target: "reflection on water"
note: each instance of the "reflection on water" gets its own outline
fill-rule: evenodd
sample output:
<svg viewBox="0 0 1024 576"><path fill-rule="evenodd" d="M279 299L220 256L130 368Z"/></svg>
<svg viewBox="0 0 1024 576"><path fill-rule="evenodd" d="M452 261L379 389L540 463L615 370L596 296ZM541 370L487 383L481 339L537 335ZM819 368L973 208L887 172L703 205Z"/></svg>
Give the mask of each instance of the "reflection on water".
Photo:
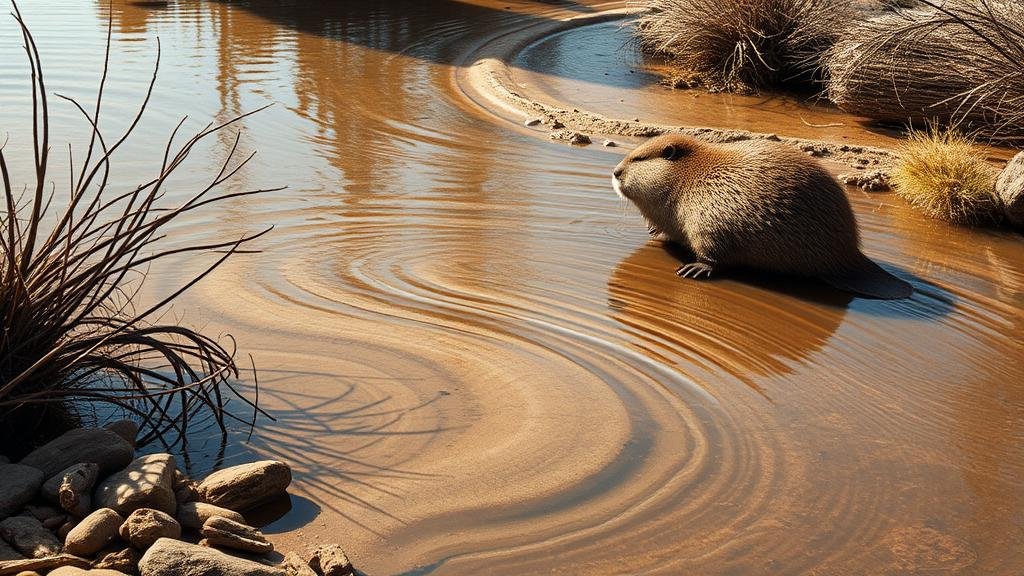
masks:
<svg viewBox="0 0 1024 576"><path fill-rule="evenodd" d="M178 225L179 242L277 225L255 253L237 257L183 298L173 312L215 334L230 330L261 368L261 401L278 419L227 445L227 463L263 456L289 460L297 468L291 509L269 526L279 549L298 549L316 541L340 540L366 573L1014 574L1024 571L1024 311L1024 253L1019 235L955 228L920 218L890 195L850 192L868 255L913 280L919 292L907 303L852 299L823 287L740 276L704 284L678 280L673 255L648 240L640 218L608 189L607 174L620 157L599 147L574 148L532 137L476 108L463 97L453 68L486 38L623 3L556 1L235 2L91 3L63 0L24 7L42 51L50 88L88 101L97 84L107 17L113 21L114 51L103 124L116 131L139 103L154 62L157 36L162 48L160 77L150 110L112 172L120 188L150 179L167 135L183 114L193 127L273 103L243 123L243 147L260 152L236 187L290 185L283 193L242 198ZM769 129L800 108L787 102L722 101L654 88L614 23L568 32L535 47L517 63L516 73L558 100L690 117L696 114L753 129ZM24 63L11 21L0 23L0 127L18 175L28 166ZM225 138L196 154L193 169L168 188L168 199L182 198L225 156L232 142ZM153 286L168 289L205 263L184 259L151 271ZM85 128L69 105L53 107L56 141ZM845 124L828 135L861 138L855 119L816 110ZM210 468L215 455L198 454L194 469Z"/></svg>

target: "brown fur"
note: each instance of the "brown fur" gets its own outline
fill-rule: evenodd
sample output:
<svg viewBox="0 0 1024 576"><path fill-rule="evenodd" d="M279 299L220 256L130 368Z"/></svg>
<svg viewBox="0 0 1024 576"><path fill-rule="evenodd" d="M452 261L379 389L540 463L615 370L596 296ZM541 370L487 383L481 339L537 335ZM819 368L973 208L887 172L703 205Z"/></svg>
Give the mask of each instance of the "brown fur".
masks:
<svg viewBox="0 0 1024 576"><path fill-rule="evenodd" d="M901 298L911 295L910 285L886 273L861 253L856 219L843 189L819 163L789 146L777 142L757 140L711 145L686 136L669 134L653 138L630 153L615 169L616 190L637 207L649 223L652 232L689 248L698 261L680 268L679 275L698 277L732 267L742 267L820 278L841 288L865 295L883 298Z"/></svg>

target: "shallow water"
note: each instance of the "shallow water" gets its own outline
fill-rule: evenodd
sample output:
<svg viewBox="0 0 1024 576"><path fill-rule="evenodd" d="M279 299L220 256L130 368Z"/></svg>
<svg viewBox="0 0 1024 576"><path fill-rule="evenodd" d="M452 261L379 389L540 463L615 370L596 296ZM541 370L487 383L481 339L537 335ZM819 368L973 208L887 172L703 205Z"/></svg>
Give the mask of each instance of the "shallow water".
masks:
<svg viewBox="0 0 1024 576"><path fill-rule="evenodd" d="M260 368L261 403L274 414L250 441L228 447L229 462L265 455L291 461L297 472L291 511L266 528L283 551L322 541L340 541L367 574L669 573L674 574L1015 574L1024 572L1024 250L1019 234L968 230L926 220L890 195L850 191L868 254L918 288L909 302L857 300L808 283L747 277L696 283L677 279L675 257L648 239L640 218L611 192L607 177L623 150L569 147L490 114L465 96L459 72L469 54L488 38L622 3L448 1L336 3L249 1L130 5L65 1L21 4L40 45L50 90L89 99L99 77L106 18L112 17L114 45L104 124L116 132L145 91L159 37L163 53L156 95L116 174L121 187L151 178L166 137L182 114L193 128L271 103L272 107L244 121L242 147L260 152L231 190L288 184L288 190L240 199L178 225L179 241L229 236L276 225L254 254L240 255L183 297L171 312L212 333L231 332ZM570 31L536 45L516 62L516 76L556 101L605 114L707 124L882 144L888 139L835 112L770 101L666 91L638 61L615 24ZM11 21L0 21L0 126L20 174L27 160L26 71ZM168 196L173 201L214 173L233 141L223 137L198 153ZM150 291L174 288L210 260L183 258L152 269ZM68 104L53 101L56 141L86 129ZM213 464L202 449L194 457L197 470ZM824 130L806 124L843 123Z"/></svg>

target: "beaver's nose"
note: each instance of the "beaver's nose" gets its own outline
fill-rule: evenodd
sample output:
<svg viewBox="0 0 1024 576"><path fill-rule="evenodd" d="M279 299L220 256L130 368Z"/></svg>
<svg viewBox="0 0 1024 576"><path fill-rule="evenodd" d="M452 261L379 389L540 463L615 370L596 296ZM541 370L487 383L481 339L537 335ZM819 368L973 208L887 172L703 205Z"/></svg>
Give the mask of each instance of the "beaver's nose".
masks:
<svg viewBox="0 0 1024 576"><path fill-rule="evenodd" d="M613 172L613 174L616 178L620 178L623 172L624 172L624 168L621 164L617 166Z"/></svg>

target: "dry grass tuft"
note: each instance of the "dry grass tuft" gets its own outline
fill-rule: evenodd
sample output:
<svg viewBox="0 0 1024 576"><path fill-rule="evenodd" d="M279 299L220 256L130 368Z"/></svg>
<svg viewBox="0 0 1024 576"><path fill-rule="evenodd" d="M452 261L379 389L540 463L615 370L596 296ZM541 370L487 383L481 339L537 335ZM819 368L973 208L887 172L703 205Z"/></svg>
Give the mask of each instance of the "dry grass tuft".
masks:
<svg viewBox="0 0 1024 576"><path fill-rule="evenodd" d="M943 130L933 123L926 130L912 131L899 150L899 162L890 177L898 195L931 217L963 224L975 224L991 222L998 218L1000 206L994 194L995 171L986 161L983 153L971 138L955 130Z"/></svg>
<svg viewBox="0 0 1024 576"><path fill-rule="evenodd" d="M841 0L648 0L644 3L648 9L636 22L636 36L643 51L674 60L681 69L698 74L704 82L713 88L735 91L749 91L811 82L819 66L820 56L830 48L849 19L849 2Z"/></svg>
<svg viewBox="0 0 1024 576"><path fill-rule="evenodd" d="M1024 3L1014 0L918 0L919 9L902 11L858 23L838 41L825 60L828 98L848 112L878 120L901 123L932 119L958 126L990 141L1005 144L1020 144L1024 139Z"/></svg>
<svg viewBox="0 0 1024 576"><path fill-rule="evenodd" d="M158 312L259 234L223 241L179 247L165 245L166 226L187 213L235 197L263 191L219 192L223 185L253 157L235 158L239 137L219 172L182 204L170 205L163 200L168 179L183 166L196 144L241 119L209 126L176 145L177 128L164 146L156 146L155 178L126 190L114 190L111 160L135 129L152 94L159 58L145 99L125 132L112 138L98 130L107 67L105 63L96 103L90 110L68 97L92 128L86 152L67 150L71 175L64 208L54 213L50 209L58 203L47 179L51 161L48 96L37 47L15 4L15 17L20 25L32 78L34 172L25 191L16 196L4 151L0 146L0 187L5 205L0 209L0 317L4 329L0 336L0 431L5 451L23 451L32 442L60 432L53 423L75 424L90 406L106 405L133 415L142 425L141 443L160 439L168 447L185 440L190 421L196 414L215 421L223 433L227 419L237 417L226 407L232 397L248 404L246 423L254 421L257 405L236 391L231 382L240 375L233 351L207 336L175 324L159 323ZM219 252L205 271L139 312L135 308L148 264L176 253ZM109 62L110 33L108 28L107 58ZM74 151L81 154L76 168Z"/></svg>

